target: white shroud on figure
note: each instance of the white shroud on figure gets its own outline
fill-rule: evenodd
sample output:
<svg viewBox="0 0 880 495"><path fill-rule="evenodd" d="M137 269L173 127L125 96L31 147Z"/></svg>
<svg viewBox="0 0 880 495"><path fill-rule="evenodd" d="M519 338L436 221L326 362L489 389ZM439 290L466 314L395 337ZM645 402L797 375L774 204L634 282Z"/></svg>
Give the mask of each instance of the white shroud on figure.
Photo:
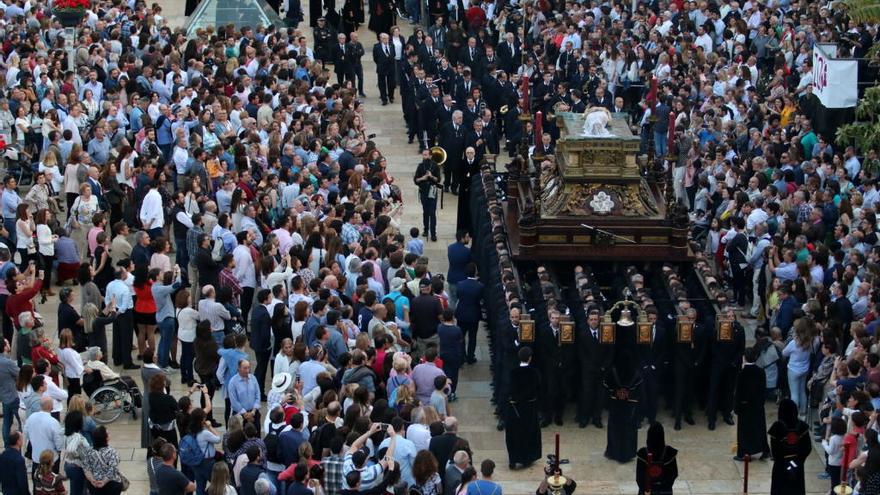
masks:
<svg viewBox="0 0 880 495"><path fill-rule="evenodd" d="M611 114L605 107L594 107L589 109L585 113L585 118L583 132L583 136L588 137L613 137L614 135L607 129L607 125L611 122Z"/></svg>

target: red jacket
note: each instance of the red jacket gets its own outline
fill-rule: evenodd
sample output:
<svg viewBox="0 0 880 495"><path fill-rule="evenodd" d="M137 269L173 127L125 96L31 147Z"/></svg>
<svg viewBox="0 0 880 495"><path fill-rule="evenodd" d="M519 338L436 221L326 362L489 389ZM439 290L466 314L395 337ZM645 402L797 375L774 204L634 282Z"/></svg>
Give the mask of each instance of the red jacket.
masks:
<svg viewBox="0 0 880 495"><path fill-rule="evenodd" d="M29 311L33 313L34 309L32 299L39 293L42 286L42 280L37 279L34 283L33 288L22 290L15 294L9 296L6 302L5 309L7 316L12 319L15 327L19 327L19 314Z"/></svg>

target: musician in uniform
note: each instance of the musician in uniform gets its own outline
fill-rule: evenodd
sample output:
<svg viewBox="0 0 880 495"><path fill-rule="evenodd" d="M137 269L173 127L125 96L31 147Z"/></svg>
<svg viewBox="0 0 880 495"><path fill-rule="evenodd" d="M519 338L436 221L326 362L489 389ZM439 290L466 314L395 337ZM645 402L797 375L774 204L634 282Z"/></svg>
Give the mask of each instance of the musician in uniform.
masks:
<svg viewBox="0 0 880 495"><path fill-rule="evenodd" d="M636 480L639 490L638 495L673 495L673 485L678 475L677 460L677 449L665 444L665 435L663 426L659 423L653 423L649 428L647 433L646 446L637 451Z"/></svg>
<svg viewBox="0 0 880 495"><path fill-rule="evenodd" d="M437 222L436 213L438 189L440 182L440 171L438 165L431 158L431 154L429 149L422 149L422 161L418 166L414 176L414 182L419 189L419 198L422 205L423 213L423 231L426 236L430 233L432 241L436 241L436 224Z"/></svg>
<svg viewBox="0 0 880 495"><path fill-rule="evenodd" d="M541 427L547 427L552 421L558 426L563 426L563 415L572 379L572 366L574 362L574 346L570 344L564 344L559 342L560 324L560 312L554 309L548 312L549 325L540 327L538 334L538 347L540 356L544 395Z"/></svg>
<svg viewBox="0 0 880 495"><path fill-rule="evenodd" d="M327 26L326 20L323 16L318 19L318 25L313 29L314 41L314 53L316 58L320 59L323 65L329 62L332 62L331 48L333 35L333 31Z"/></svg>
<svg viewBox="0 0 880 495"><path fill-rule="evenodd" d="M720 409L724 422L732 426L734 422L732 416L732 400L736 378L742 362L742 357L745 347L745 335L743 327L735 318L735 310L731 307L727 307L725 316L733 322L732 334L728 340L720 340L717 332L713 332L711 343L712 364L711 365L709 395L706 410L709 430L714 430L718 411Z"/></svg>
<svg viewBox="0 0 880 495"><path fill-rule="evenodd" d="M598 428L602 428L602 412L604 406L606 391L603 384L605 369L605 356L606 350L600 342L599 337L599 313L596 309L588 314L586 328L579 327L575 341L579 363L580 375L580 393L578 399L577 420L580 428L585 428L590 421Z"/></svg>
<svg viewBox="0 0 880 495"><path fill-rule="evenodd" d="M541 434L539 423L538 401L541 385L541 378L537 368L531 365L532 351L531 347L523 347L518 351L519 365L511 371L511 382L517 385L511 389L507 418L507 428L505 436L510 468L515 469L520 466L527 467L542 457L541 444Z"/></svg>

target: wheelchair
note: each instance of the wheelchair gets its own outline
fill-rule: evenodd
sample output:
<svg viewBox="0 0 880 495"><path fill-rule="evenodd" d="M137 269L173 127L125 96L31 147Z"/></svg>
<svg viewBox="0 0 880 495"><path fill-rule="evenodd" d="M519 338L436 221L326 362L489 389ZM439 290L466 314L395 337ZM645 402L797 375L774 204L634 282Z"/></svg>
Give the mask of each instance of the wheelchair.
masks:
<svg viewBox="0 0 880 495"><path fill-rule="evenodd" d="M110 380L104 380L100 373L96 371L85 375L84 374L82 388L93 404L93 417L97 423L102 424L112 423L124 413L130 413L133 419L137 419L138 409L142 407L142 395L134 380L127 376L123 376Z"/></svg>

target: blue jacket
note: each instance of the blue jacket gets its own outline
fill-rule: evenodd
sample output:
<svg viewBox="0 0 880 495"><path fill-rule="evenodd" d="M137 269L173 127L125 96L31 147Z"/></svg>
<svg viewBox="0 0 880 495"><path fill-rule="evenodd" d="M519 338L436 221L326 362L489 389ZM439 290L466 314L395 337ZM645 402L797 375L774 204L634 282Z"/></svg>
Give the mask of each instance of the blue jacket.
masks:
<svg viewBox="0 0 880 495"><path fill-rule="evenodd" d="M27 472L24 458L18 449L10 448L6 448L0 456L0 464L7 468L0 470L0 490L5 494L20 494L25 495L30 493L28 486Z"/></svg>
<svg viewBox="0 0 880 495"><path fill-rule="evenodd" d="M476 279L465 278L457 283L457 295L458 301L455 312L455 316L458 321L468 323L475 323L481 321L481 307L483 296L484 285Z"/></svg>
<svg viewBox="0 0 880 495"><path fill-rule="evenodd" d="M464 361L463 344L464 340L462 330L456 325L447 325L442 323L437 326L437 332L439 339L439 354L445 363L454 364L460 364Z"/></svg>
<svg viewBox="0 0 880 495"><path fill-rule="evenodd" d="M449 267L447 275L447 279L448 283L454 285L466 278L465 271L466 266L472 261L472 257L470 248L460 242L456 242L448 246L448 257Z"/></svg>
<svg viewBox="0 0 880 495"><path fill-rule="evenodd" d="M794 317L794 312L798 305L793 296L789 296L781 302L778 312L776 325L782 332L784 337L793 325Z"/></svg>
<svg viewBox="0 0 880 495"><path fill-rule="evenodd" d="M316 341L316 331L317 327L321 325L321 320L312 313L307 319L304 324L302 334L303 340L308 348L312 347Z"/></svg>
<svg viewBox="0 0 880 495"><path fill-rule="evenodd" d="M250 346L256 352L261 352L271 351L271 317L266 306L262 304L257 304L251 312L251 325Z"/></svg>
<svg viewBox="0 0 880 495"><path fill-rule="evenodd" d="M298 449L301 444L309 440L308 435L303 432L291 429L281 433L278 437L278 441L282 463L286 466L297 463L299 459Z"/></svg>

